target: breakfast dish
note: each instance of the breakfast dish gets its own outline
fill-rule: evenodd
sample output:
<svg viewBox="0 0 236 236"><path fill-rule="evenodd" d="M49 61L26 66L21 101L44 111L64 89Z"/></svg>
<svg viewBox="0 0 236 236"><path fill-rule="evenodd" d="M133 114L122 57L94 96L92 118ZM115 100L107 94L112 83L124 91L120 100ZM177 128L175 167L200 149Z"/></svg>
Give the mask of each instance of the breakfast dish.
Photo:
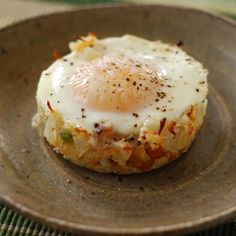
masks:
<svg viewBox="0 0 236 236"><path fill-rule="evenodd" d="M235 160L236 146L236 111L235 107L236 93L235 47L236 25L229 21L200 11L171 6L122 4L90 9L86 8L34 18L2 30L0 34L3 49L0 58L1 69L0 90L0 180L0 196L1 202L13 207L18 211L41 222L59 229L80 235L105 234L139 235L144 234L166 235L187 234L224 221L236 216L236 164ZM105 37L120 35L126 32L175 45L180 37L185 44L180 48L201 62L209 70L208 83L209 87L207 111L204 122L191 147L181 158L159 169L141 174L122 175L112 174L104 174L78 167L63 159L61 155L56 153L46 139L37 134L38 129L32 128L30 120L36 111L35 95L40 73L52 63L51 54L55 48L64 53L70 38L76 34L83 35L89 29L96 30L96 34ZM50 104L56 112L56 103L50 98ZM50 111L45 106L45 112ZM189 97L185 96L184 102Z"/></svg>
<svg viewBox="0 0 236 236"><path fill-rule="evenodd" d="M158 168L178 158L182 152L186 152L202 124L206 112L208 87L207 86L207 71L201 64L182 50L179 44L175 46L158 41L150 41L130 35L108 38L99 40L92 32L85 37L81 37L76 41L70 43L71 53L58 59L47 69L43 71L38 86L36 98L38 107L37 113L33 119L33 125L38 128L40 133L54 148L56 152L60 153L67 159L78 165L100 172L111 172L125 174L143 172Z"/></svg>

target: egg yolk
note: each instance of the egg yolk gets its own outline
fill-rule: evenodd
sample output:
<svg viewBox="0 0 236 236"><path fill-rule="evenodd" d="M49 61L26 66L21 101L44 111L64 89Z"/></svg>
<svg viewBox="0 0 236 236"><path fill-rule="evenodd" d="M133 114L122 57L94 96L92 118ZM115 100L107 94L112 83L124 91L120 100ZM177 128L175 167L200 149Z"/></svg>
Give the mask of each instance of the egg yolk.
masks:
<svg viewBox="0 0 236 236"><path fill-rule="evenodd" d="M102 111L113 112L125 112L137 110L145 107L151 104L155 100L157 88L159 85L159 78L157 73L147 64L142 61L136 60L122 56L103 56L105 57L98 58L90 62L79 65L75 74L71 77L70 82L71 87L76 98L80 103L94 109Z"/></svg>

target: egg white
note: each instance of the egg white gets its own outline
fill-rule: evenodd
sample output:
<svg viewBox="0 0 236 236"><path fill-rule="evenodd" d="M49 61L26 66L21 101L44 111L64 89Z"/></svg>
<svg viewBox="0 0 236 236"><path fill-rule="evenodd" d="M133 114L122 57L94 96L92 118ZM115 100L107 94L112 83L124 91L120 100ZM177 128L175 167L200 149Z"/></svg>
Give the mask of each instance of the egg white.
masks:
<svg viewBox="0 0 236 236"><path fill-rule="evenodd" d="M75 51L56 61L47 69L43 71L39 82L36 96L39 108L40 107L48 111L47 102L50 101L51 107L60 114L64 121L74 125L74 126L83 128L89 132L95 132L94 123L101 123L105 126L109 127L121 134L139 134L140 128L154 120L160 120L165 117L170 120L174 120L192 104L196 104L204 100L207 95L207 71L203 68L202 64L185 53L181 48L163 43L159 41L153 42L129 35L121 37L108 38L100 40L96 40L93 47L87 47L79 52ZM76 70L83 64L104 56L118 57L119 55L123 55L134 60L138 60L148 65L158 73L160 79L166 85L158 89L164 92L166 96L158 102L144 108L127 112L112 112L102 111L85 106L79 103L76 99L69 86L71 78ZM132 115L132 113L137 113L138 117Z"/></svg>

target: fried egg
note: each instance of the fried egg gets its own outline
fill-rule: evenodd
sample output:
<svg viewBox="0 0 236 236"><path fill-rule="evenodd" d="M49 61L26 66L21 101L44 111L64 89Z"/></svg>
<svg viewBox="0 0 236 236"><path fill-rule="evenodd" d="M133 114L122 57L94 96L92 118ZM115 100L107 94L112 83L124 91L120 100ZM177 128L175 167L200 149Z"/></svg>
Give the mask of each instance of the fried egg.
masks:
<svg viewBox="0 0 236 236"><path fill-rule="evenodd" d="M34 126L40 127L41 133L55 149L65 157L78 165L102 172L130 173L147 171L161 166L175 159L189 147L203 121L207 104L207 70L197 61L177 46L166 44L160 41L151 41L130 35L125 35L121 37L112 37L99 40L91 33L86 37L82 37L78 40L69 44L71 53L55 61L49 68L42 72L38 85L36 98L38 106L38 112L33 120Z"/></svg>

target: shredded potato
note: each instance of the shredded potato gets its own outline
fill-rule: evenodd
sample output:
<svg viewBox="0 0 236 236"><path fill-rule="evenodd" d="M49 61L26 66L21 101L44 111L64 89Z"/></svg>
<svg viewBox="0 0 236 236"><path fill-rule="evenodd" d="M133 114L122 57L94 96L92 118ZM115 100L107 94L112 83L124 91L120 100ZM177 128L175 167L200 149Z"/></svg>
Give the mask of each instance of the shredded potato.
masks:
<svg viewBox="0 0 236 236"><path fill-rule="evenodd" d="M187 150L193 140L203 121L206 110L207 100L198 104L192 105L175 120L154 120L149 124L144 124L140 131L139 137L128 137L118 134L111 128L107 128L98 133L89 133L85 130L63 121L59 114L50 107L49 111L45 112L39 108L38 116L33 120L37 120L36 126L41 127L41 133L55 149L59 153L63 154L65 158L81 166L101 172L112 172L125 174L130 173L135 173L147 171L160 167L176 159L179 155Z"/></svg>

